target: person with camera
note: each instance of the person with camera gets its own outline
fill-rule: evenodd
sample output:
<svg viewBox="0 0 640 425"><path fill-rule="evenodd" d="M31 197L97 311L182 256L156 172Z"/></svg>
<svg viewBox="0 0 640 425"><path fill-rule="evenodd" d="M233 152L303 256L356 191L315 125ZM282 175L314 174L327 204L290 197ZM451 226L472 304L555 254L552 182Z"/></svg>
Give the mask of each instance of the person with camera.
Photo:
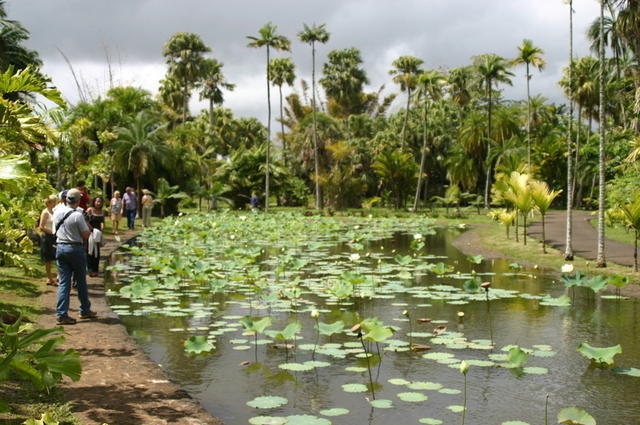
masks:
<svg viewBox="0 0 640 425"><path fill-rule="evenodd" d="M75 324L76 320L68 315L72 278L77 285L78 296L80 303L80 318L85 319L97 318L97 314L91 310L91 303L89 299L86 277L87 271L87 257L83 242L89 238L91 230L79 205L82 195L78 189L70 189L66 196L66 205L55 210L53 218L56 240L56 260L60 277L60 283L58 287L56 311L58 324L65 325Z"/></svg>

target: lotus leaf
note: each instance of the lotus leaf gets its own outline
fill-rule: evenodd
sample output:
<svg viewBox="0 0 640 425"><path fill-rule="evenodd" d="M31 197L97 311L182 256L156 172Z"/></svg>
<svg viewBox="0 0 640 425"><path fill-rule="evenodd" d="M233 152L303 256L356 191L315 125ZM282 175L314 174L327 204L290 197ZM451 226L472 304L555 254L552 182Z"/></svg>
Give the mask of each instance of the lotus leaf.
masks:
<svg viewBox="0 0 640 425"><path fill-rule="evenodd" d="M422 424L433 425L440 425L444 422L442 420L430 418L422 418L417 421Z"/></svg>
<svg viewBox="0 0 640 425"><path fill-rule="evenodd" d="M249 423L253 425L283 425L287 422L287 418L285 417L258 416L249 419Z"/></svg>
<svg viewBox="0 0 640 425"><path fill-rule="evenodd" d="M372 407L377 408L383 409L394 408L393 403L391 400L383 399L379 399L375 400L371 400L370 403Z"/></svg>
<svg viewBox="0 0 640 425"><path fill-rule="evenodd" d="M184 348L185 352L192 354L198 354L213 351L214 347L208 340L207 342L207 337L202 335L198 335L196 336L192 336L184 342Z"/></svg>
<svg viewBox="0 0 640 425"><path fill-rule="evenodd" d="M578 351L585 357L591 360L595 364L601 367L609 367L614 365L614 355L622 353L622 349L620 345L608 347L594 347L583 341L578 348Z"/></svg>
<svg viewBox="0 0 640 425"><path fill-rule="evenodd" d="M319 411L319 414L326 416L332 417L335 416L340 416L345 415L349 413L349 410L344 408L331 408L333 409L328 409Z"/></svg>
<svg viewBox="0 0 640 425"><path fill-rule="evenodd" d="M415 392L405 392L397 394L397 397L403 401L408 402L419 402L428 400L427 396L421 393Z"/></svg>
<svg viewBox="0 0 640 425"><path fill-rule="evenodd" d="M636 377L640 377L640 369L634 368L616 368L612 370L614 371L612 372L619 374L623 374Z"/></svg>
<svg viewBox="0 0 640 425"><path fill-rule="evenodd" d="M368 390L366 385L360 384L343 384L342 387L343 391L352 393L367 392Z"/></svg>
<svg viewBox="0 0 640 425"><path fill-rule="evenodd" d="M312 415L292 415L287 417L286 425L331 425L331 421L324 418L320 418Z"/></svg>
<svg viewBox="0 0 640 425"><path fill-rule="evenodd" d="M595 419L588 413L584 410L580 408L574 407L569 407L561 410L558 414L557 418L559 424L578 425L596 425Z"/></svg>
<svg viewBox="0 0 640 425"><path fill-rule="evenodd" d="M260 396L246 403L248 406L256 408L265 409L275 408L279 407L288 403L288 400L286 398L275 396Z"/></svg>

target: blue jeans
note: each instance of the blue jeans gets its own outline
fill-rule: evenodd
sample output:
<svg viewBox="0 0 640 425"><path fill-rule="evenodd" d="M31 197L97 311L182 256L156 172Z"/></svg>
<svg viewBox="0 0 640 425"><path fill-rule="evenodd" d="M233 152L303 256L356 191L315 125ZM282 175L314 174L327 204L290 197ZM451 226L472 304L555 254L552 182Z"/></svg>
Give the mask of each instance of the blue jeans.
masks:
<svg viewBox="0 0 640 425"><path fill-rule="evenodd" d="M81 314L88 314L91 310L91 305L88 294L88 289L86 280L87 266L86 252L82 245L77 245L57 244L56 253L56 257L57 265L60 276L60 284L57 291L57 299L56 312L58 317L66 317L68 313L70 298L70 294L72 283L72 279L76 281Z"/></svg>
<svg viewBox="0 0 640 425"><path fill-rule="evenodd" d="M127 224L129 229L133 229L135 226L135 220L137 213L137 209L126 209Z"/></svg>

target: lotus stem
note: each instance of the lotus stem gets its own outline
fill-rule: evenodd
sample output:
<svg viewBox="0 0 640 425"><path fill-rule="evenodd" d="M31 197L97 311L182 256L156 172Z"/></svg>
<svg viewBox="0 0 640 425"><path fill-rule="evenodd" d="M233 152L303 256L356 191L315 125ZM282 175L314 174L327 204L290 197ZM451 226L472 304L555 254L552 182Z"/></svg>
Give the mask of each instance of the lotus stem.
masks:
<svg viewBox="0 0 640 425"><path fill-rule="evenodd" d="M361 342L363 348L365 352L365 356L367 364L367 368L370 381L370 385L372 396L372 397L375 401L375 393L374 389L372 376L370 366L369 352L366 347L363 338L362 332L359 329L358 334L358 336Z"/></svg>
<svg viewBox="0 0 640 425"><path fill-rule="evenodd" d="M546 395L545 404L545 413L544 424L547 425L548 425L548 406L549 394Z"/></svg>
<svg viewBox="0 0 640 425"><path fill-rule="evenodd" d="M316 339L312 353L312 360L315 360L315 354L317 346L319 342L320 335L319 324L319 319L317 318L315 319L316 323Z"/></svg>
<svg viewBox="0 0 640 425"><path fill-rule="evenodd" d="M467 398L467 383L466 372L464 375L464 379L463 404L462 425L464 425L465 421L466 410Z"/></svg>

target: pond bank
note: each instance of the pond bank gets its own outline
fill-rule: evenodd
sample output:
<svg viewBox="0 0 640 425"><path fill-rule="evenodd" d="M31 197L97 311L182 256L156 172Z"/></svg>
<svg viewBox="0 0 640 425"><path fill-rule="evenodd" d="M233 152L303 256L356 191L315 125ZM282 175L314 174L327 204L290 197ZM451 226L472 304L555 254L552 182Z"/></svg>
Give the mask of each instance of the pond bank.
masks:
<svg viewBox="0 0 640 425"><path fill-rule="evenodd" d="M199 424L224 425L221 421L209 414L179 386L169 381L165 373L146 355L129 335L117 316L112 312L106 301L103 277L91 278L87 277L92 307L98 314L98 320L79 320L76 325L65 327L66 341L63 348L71 348L80 352L83 370L81 378L78 382L66 382L60 386L66 398L71 402L73 413L86 425L106 423L112 425L154 424L191 425ZM42 305L54 309L56 297L55 288L48 287L41 296ZM121 244L111 235L107 235L106 244L102 251L103 258L110 256ZM38 324L44 327L55 327L55 313L42 315ZM78 303L77 298L72 291L71 316L78 317ZM120 235L122 242L135 236L137 232L129 231Z"/></svg>
<svg viewBox="0 0 640 425"><path fill-rule="evenodd" d="M560 277L559 269L566 263L563 252L553 247L560 243L552 240L558 240L565 234L560 232L563 222L562 218L557 217L551 223L547 223L547 254L542 254L541 243L535 236L540 236L539 229L539 222L533 222L528 233L528 246L523 245L522 241L515 242L512 228L510 240L506 238L504 227L492 222L484 223L476 223L469 225L469 230L465 231L454 240L453 245L467 255L483 255L486 259L505 258L511 259L523 265L545 267L557 271L557 276ZM573 263L576 270L585 275L601 274L606 275L621 275L626 276L636 285L629 285L621 289L622 296L640 298L640 275L633 272L632 267L609 262L607 268L595 268L594 256L585 258L575 255ZM576 253L588 255L586 247L590 242L584 238L590 237L589 231L596 233L586 220L575 219L574 226L579 227L579 231L575 231L573 236L574 246L582 247ZM607 240L607 247L615 247L616 251L610 255L617 261L630 261L632 250L624 251L626 244ZM614 293L616 288L610 284L605 292Z"/></svg>

